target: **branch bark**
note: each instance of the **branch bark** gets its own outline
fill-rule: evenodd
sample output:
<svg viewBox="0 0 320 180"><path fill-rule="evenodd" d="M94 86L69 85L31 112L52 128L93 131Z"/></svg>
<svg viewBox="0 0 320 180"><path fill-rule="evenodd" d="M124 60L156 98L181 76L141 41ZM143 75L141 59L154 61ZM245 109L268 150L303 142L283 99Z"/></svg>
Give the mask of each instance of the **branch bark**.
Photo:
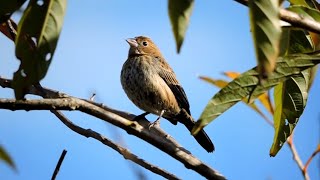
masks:
<svg viewBox="0 0 320 180"><path fill-rule="evenodd" d="M41 90L50 95L53 95L49 97L57 99L26 100L0 99L0 109L19 110L78 110L110 123L125 130L129 133L151 144L174 158L184 164L186 168L194 170L199 174L208 179L226 179L219 173L194 156L180 145L159 127L155 127L149 130L149 122L145 119L140 119L136 121L133 120L136 116L132 114L112 109L102 104L69 96L63 93L60 93L56 91L45 88ZM44 96L43 92L33 86L28 89L28 94ZM0 76L0 86L4 87L11 88L11 80L2 78Z"/></svg>
<svg viewBox="0 0 320 180"><path fill-rule="evenodd" d="M175 179L173 180L180 179L173 174L168 172L163 169L156 166L140 158L136 155L132 153L127 149L115 143L106 137L90 129L85 129L74 124L59 111L53 110L50 111L57 116L61 121L63 123L69 128L75 132L79 134L88 138L90 137L93 138L110 147L116 151L120 154L126 159L131 161L149 170L154 173L159 175L167 179Z"/></svg>
<svg viewBox="0 0 320 180"><path fill-rule="evenodd" d="M285 9L280 9L280 16L281 20L285 21L289 23L293 26L302 28L315 33L320 34L320 23L317 22L311 19L306 18L296 13L289 11ZM243 5L248 6L248 0L233 0Z"/></svg>

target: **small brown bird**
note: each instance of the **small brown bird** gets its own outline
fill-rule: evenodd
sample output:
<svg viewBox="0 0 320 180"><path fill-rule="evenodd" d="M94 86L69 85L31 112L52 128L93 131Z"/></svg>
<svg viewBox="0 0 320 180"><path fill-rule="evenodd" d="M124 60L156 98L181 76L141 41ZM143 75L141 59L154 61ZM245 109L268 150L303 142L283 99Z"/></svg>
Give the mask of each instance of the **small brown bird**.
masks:
<svg viewBox="0 0 320 180"><path fill-rule="evenodd" d="M159 115L158 120L161 116L167 119L176 126L178 121L186 126L189 131L191 131L195 123L195 122L191 116L189 108L189 103L184 90L178 81L175 74L163 57L158 48L152 41L151 39L143 36L126 39L130 46L128 57L122 68L121 75L121 83L125 92L131 101L142 110L146 111L143 116L149 113ZM214 152L214 146L207 134L203 130L194 136L197 141L207 152Z"/></svg>

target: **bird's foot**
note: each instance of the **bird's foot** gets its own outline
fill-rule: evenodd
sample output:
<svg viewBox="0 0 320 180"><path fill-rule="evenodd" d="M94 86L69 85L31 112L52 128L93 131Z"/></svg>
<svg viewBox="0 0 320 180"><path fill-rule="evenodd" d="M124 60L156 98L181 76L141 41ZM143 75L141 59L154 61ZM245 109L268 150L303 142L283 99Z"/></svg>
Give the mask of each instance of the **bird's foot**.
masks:
<svg viewBox="0 0 320 180"><path fill-rule="evenodd" d="M151 130L151 128L155 127L159 127L160 125L160 120L161 119L157 120L149 124L149 130Z"/></svg>
<svg viewBox="0 0 320 180"><path fill-rule="evenodd" d="M162 110L159 116L156 120L156 121L153 122L149 124L149 130L153 127L155 126L158 127L160 126L160 122L161 118L163 115L165 111L166 110Z"/></svg>

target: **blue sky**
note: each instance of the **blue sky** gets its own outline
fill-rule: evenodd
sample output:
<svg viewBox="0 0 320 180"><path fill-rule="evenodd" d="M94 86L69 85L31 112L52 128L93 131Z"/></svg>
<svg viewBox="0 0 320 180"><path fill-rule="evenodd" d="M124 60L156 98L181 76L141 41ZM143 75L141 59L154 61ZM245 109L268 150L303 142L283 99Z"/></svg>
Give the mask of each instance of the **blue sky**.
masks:
<svg viewBox="0 0 320 180"><path fill-rule="evenodd" d="M220 72L229 71L244 72L256 64L249 26L248 10L234 1L196 1L189 28L180 54L176 54L176 48L167 12L167 1L150 1L146 0L124 1L77 1L71 0L68 4L63 28L54 57L47 76L41 82L43 86L58 90L82 98L89 98L93 92L98 94L96 100L114 108L138 114L143 113L129 101L121 87L120 80L120 73L122 65L126 59L129 47L125 40L127 38L144 35L151 37L161 50L164 56L175 71L179 80L183 86L189 99L193 116L197 119L210 98L219 90L197 78L200 74L216 78L223 78ZM93 139L88 139L75 133L62 124L54 115L46 111L16 111L0 110L0 144L4 146L15 161L18 171L14 171L0 162L0 179L46 179L50 178L63 148L68 151L57 179L104 179L108 178L137 179L132 169L135 165L125 160L116 152ZM161 121L161 127L195 155L230 179L302 179L301 173L294 162L290 150L285 146L275 158L269 158L269 151L273 138L273 129L261 117L241 103L239 103L219 117L216 121L208 125L205 129L215 144L217 150L210 155L196 143L183 125L174 126L165 120ZM124 131L97 119L78 112L64 112L73 122L83 127L95 130L116 141L121 137L130 150L146 160L171 172L183 179L199 179L198 175L170 157L139 139L129 135ZM311 90L307 106L296 128L294 141L304 163L319 143L319 94L315 91L320 88L320 79L318 75ZM5 37L0 35L0 76L11 78L19 64L14 55L14 44ZM319 179L319 156L314 159L309 168L309 173L312 179ZM13 90L0 88L0 97L13 98ZM142 169L149 179L162 179L161 177ZM148 116L149 120L154 121L156 116Z"/></svg>

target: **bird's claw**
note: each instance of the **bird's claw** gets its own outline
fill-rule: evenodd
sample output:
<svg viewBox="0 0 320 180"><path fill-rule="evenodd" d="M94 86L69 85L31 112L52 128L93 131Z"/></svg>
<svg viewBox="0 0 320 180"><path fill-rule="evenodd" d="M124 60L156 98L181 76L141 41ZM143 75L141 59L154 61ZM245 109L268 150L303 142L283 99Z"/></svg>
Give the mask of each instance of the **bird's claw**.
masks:
<svg viewBox="0 0 320 180"><path fill-rule="evenodd" d="M149 124L149 130L151 130L151 128L155 127L159 127L160 125L160 119L157 119L157 120Z"/></svg>
<svg viewBox="0 0 320 180"><path fill-rule="evenodd" d="M149 124L149 131L152 127L156 126L159 127L160 125L160 120L163 115L165 111L166 110L162 110L159 116L156 120L157 121L153 121L155 122Z"/></svg>

